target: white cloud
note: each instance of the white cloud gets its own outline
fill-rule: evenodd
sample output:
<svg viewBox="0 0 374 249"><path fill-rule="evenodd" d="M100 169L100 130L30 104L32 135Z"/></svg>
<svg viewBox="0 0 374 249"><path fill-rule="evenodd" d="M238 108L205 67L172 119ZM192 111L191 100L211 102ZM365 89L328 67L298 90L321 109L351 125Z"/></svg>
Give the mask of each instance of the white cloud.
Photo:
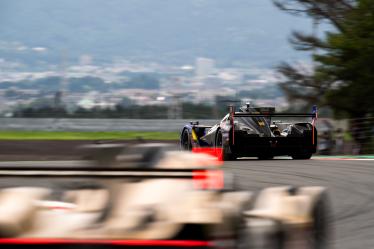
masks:
<svg viewBox="0 0 374 249"><path fill-rule="evenodd" d="M183 65L185 66L181 66L180 69L184 71L190 71L194 70L194 67L190 65Z"/></svg>
<svg viewBox="0 0 374 249"><path fill-rule="evenodd" d="M42 47L33 47L32 50L36 52L45 52L47 49L48 48Z"/></svg>

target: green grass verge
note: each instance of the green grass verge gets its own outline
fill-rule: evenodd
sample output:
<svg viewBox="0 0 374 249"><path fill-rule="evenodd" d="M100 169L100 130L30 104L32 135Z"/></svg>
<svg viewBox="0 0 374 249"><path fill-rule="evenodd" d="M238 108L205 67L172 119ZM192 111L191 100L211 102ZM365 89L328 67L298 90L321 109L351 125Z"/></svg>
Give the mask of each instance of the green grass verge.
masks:
<svg viewBox="0 0 374 249"><path fill-rule="evenodd" d="M132 140L140 138L147 140L179 140L179 132L154 132L120 131L96 132L82 132L48 131L0 131L0 140Z"/></svg>

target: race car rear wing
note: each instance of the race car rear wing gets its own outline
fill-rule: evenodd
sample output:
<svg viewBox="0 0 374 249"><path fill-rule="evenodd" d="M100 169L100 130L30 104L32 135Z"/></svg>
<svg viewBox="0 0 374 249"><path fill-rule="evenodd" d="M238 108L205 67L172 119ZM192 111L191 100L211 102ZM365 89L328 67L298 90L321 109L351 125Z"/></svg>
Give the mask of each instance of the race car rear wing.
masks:
<svg viewBox="0 0 374 249"><path fill-rule="evenodd" d="M90 179L107 181L108 180L117 180L134 179L138 180L153 179L175 179L192 180L193 188L200 190L220 190L224 188L224 175L222 169L210 168L175 169L149 168L132 169L116 168L97 168L93 167L75 168L50 167L52 168L42 167L31 168L29 167L0 167L0 178L13 178L17 179L28 178L37 179L41 178L54 179Z"/></svg>
<svg viewBox="0 0 374 249"><path fill-rule="evenodd" d="M230 113L230 117L265 117L269 118L274 117L309 117L313 119L317 119L317 107L314 105L311 113L275 113L275 108L269 107L264 107L252 108L255 109L255 112L235 112L235 108L231 105L229 109Z"/></svg>
<svg viewBox="0 0 374 249"><path fill-rule="evenodd" d="M71 167L0 167L0 177L4 177L49 178L83 178L114 179L137 178L193 178L195 169L168 169L132 168L128 169L124 168L92 167L79 167L75 168Z"/></svg>
<svg viewBox="0 0 374 249"><path fill-rule="evenodd" d="M60 166L53 166L54 161L49 161L50 165L45 163L43 166L37 166L38 162L27 162L27 164L19 165L4 164L0 165L0 178L7 178L19 180L29 178L37 181L44 179L48 180L53 179L59 180L86 179L96 180L106 184L114 183L118 183L118 180L134 180L139 181L151 179L174 179L191 180L194 188L200 190L220 190L224 188L224 175L222 169L217 168L218 164L200 165L188 167L174 166L166 168L156 167L152 167L152 165L144 165L140 167L109 166L104 164L99 166L92 161L76 161L68 165ZM84 167L80 163L85 162Z"/></svg>
<svg viewBox="0 0 374 249"><path fill-rule="evenodd" d="M306 117L315 118L317 114L313 113L248 113L236 112L232 115L235 117Z"/></svg>
<svg viewBox="0 0 374 249"><path fill-rule="evenodd" d="M229 109L230 113L230 122L233 128L234 125L234 121L235 117L260 117L269 118L269 123L271 122L271 118L274 117L307 117L312 118L312 143L314 146L315 142L315 124L318 117L317 105L314 105L312 109L312 113L275 113L275 108L263 107L265 108L255 108L256 112L235 112L235 107L230 105ZM235 142L235 133L234 129L232 129L232 143L234 146Z"/></svg>
<svg viewBox="0 0 374 249"><path fill-rule="evenodd" d="M275 108L273 107L254 107L255 112L235 112L235 107L233 106L229 106L229 110L231 118L232 117L269 117L267 118L276 117L309 117L314 119L317 118L317 107L314 105L311 113L275 113Z"/></svg>

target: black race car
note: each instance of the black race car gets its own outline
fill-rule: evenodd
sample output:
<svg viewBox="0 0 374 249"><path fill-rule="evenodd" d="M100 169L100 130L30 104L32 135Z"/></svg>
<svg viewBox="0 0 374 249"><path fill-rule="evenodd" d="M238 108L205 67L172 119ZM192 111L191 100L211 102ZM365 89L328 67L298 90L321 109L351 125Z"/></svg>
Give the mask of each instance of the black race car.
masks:
<svg viewBox="0 0 374 249"><path fill-rule="evenodd" d="M183 127L180 137L180 142L182 149L191 150L204 147L215 148L217 151L217 156L225 160L234 160L239 157L257 157L260 159L270 159L276 156L290 156L294 159L310 159L312 154L316 152L317 138L317 131L315 127L315 122L317 118L317 109L314 105L312 113L275 113L275 108L271 107L253 107L248 103L240 108L240 111L235 111L235 106L230 106L230 111L219 123L213 126L200 125L199 122L191 122ZM312 122L296 122L272 121L273 117L282 118L312 118Z"/></svg>

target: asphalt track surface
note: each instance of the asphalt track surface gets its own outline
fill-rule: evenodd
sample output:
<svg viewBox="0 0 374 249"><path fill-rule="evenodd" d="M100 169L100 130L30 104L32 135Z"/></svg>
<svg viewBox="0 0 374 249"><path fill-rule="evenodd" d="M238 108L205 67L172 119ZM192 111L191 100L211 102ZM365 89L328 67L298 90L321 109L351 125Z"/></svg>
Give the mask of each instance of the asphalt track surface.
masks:
<svg viewBox="0 0 374 249"><path fill-rule="evenodd" d="M365 249L374 248L374 160L345 160L330 158L328 159L296 160L282 159L269 160L241 159L237 161L225 163L225 168L234 173L237 183L241 189L252 190L257 191L265 187L281 185L307 186L314 185L326 186L329 190L329 195L331 203L332 213L330 220L333 230L333 237L331 248L342 249Z"/></svg>
<svg viewBox="0 0 374 249"><path fill-rule="evenodd" d="M226 162L224 166L225 170L234 173L235 177L235 182L240 189L258 191L265 187L282 185L305 186L326 186L329 190L329 195L331 202L332 214L330 219L333 229L333 239L331 248L342 249L367 249L374 248L374 160L366 159L368 160L343 160L336 158L329 158L327 159L297 160L283 159L266 160L248 159L241 159L231 162ZM0 184L2 187L16 184L14 180L0 178ZM0 162L0 166L9 164L4 162ZM12 162L13 166L18 162ZM43 185L42 181L38 184Z"/></svg>

